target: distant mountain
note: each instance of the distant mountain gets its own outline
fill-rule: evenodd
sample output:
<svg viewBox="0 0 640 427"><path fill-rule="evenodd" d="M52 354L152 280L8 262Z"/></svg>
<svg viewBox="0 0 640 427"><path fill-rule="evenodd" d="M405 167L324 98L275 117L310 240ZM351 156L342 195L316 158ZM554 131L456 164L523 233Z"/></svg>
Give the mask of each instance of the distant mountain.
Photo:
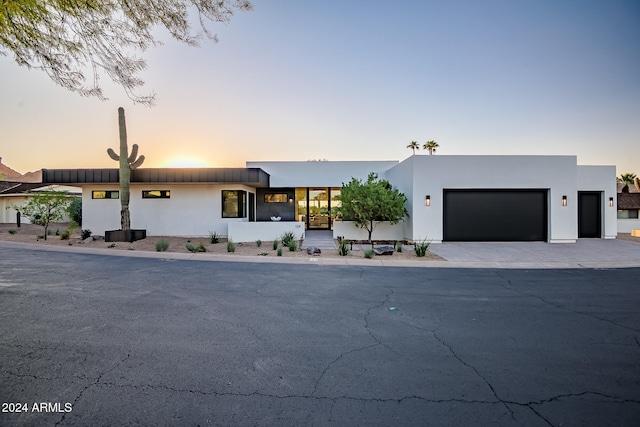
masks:
<svg viewBox="0 0 640 427"><path fill-rule="evenodd" d="M5 181L17 182L28 183L38 183L42 182L42 170L31 172L25 173L24 175L18 172L2 163L2 159L0 156L0 180Z"/></svg>

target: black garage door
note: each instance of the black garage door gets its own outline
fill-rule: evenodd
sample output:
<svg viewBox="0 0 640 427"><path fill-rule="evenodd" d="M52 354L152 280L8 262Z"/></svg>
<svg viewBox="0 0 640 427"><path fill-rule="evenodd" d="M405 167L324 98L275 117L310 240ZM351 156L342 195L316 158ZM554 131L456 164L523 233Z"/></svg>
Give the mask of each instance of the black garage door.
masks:
<svg viewBox="0 0 640 427"><path fill-rule="evenodd" d="M444 190L444 241L547 241L547 190L536 189L518 190L482 189L484 190Z"/></svg>

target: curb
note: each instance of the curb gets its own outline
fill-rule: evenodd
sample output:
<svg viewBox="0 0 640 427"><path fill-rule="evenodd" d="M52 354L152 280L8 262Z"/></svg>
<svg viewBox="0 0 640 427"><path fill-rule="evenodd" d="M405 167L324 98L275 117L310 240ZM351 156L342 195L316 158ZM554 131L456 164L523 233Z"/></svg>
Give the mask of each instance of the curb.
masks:
<svg viewBox="0 0 640 427"><path fill-rule="evenodd" d="M548 262L503 262L493 261L489 262L453 261L415 261L384 259L347 259L314 257L304 258L286 258L234 255L223 255L163 252L114 250L99 248L84 248L80 249L73 246L46 246L28 243L0 241L0 248L23 249L54 252L109 256L171 260L176 260L220 262L242 262L288 264L327 266L392 267L431 268L499 269L602 269L635 268L640 267L640 262L631 261L599 262L579 262L575 261L567 262L560 261Z"/></svg>

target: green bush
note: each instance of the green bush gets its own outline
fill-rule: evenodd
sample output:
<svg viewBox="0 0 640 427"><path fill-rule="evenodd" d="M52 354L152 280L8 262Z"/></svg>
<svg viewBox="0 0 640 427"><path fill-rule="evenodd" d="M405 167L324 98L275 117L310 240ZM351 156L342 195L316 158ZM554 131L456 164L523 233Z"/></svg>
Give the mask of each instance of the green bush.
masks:
<svg viewBox="0 0 640 427"><path fill-rule="evenodd" d="M82 240L84 240L92 236L92 231L88 229L84 229L82 230L81 231L81 236Z"/></svg>
<svg viewBox="0 0 640 427"><path fill-rule="evenodd" d="M68 214L70 219L79 224L82 224L82 197L75 197L70 203L67 209Z"/></svg>
<svg viewBox="0 0 640 427"><path fill-rule="evenodd" d="M396 243L396 251L400 253L403 252L403 242L401 241Z"/></svg>
<svg viewBox="0 0 640 427"><path fill-rule="evenodd" d="M63 240L69 240L71 233L72 232L68 229L64 231L60 234L60 239Z"/></svg>
<svg viewBox="0 0 640 427"><path fill-rule="evenodd" d="M423 241L421 242L415 242L414 245L414 250L416 254L416 256L420 257L424 257L426 254L431 243L431 241L427 242L428 241Z"/></svg>
<svg viewBox="0 0 640 427"><path fill-rule="evenodd" d="M211 232L210 230L209 235L209 239L211 244L215 244L219 243L220 237L217 233L218 232Z"/></svg>
<svg viewBox="0 0 640 427"><path fill-rule="evenodd" d="M274 240L272 245L273 249L274 250L278 249L279 242L277 241L279 240ZM15 233L15 230L14 231Z"/></svg>
<svg viewBox="0 0 640 427"><path fill-rule="evenodd" d="M206 248L202 242L201 242L196 245L193 244L189 242L187 242L186 246L187 250L188 250L193 253L200 252L207 252Z"/></svg>
<svg viewBox="0 0 640 427"><path fill-rule="evenodd" d="M350 245L346 239L342 238L338 240L338 254L341 256L345 256L349 254L350 250Z"/></svg>
<svg viewBox="0 0 640 427"><path fill-rule="evenodd" d="M233 241L229 240L227 244L227 252L233 253L234 252L235 252L236 247Z"/></svg>
<svg viewBox="0 0 640 427"><path fill-rule="evenodd" d="M277 250L277 256L282 256L282 247L279 247Z"/></svg>
<svg viewBox="0 0 640 427"><path fill-rule="evenodd" d="M374 257L375 253L373 250L374 249L366 249L364 252L364 257L370 259Z"/></svg>
<svg viewBox="0 0 640 427"><path fill-rule="evenodd" d="M17 233L17 230L13 229L10 229L8 230L9 234L13 235Z"/></svg>
<svg viewBox="0 0 640 427"><path fill-rule="evenodd" d="M161 252L163 252L167 250L169 246L169 242L166 239L162 238L158 240L155 245L156 249L156 251Z"/></svg>
<svg viewBox="0 0 640 427"><path fill-rule="evenodd" d="M298 247L297 241L293 240L286 246L288 247L290 251L294 252L297 251Z"/></svg>
<svg viewBox="0 0 640 427"><path fill-rule="evenodd" d="M282 234L281 239L283 246L285 246L289 247L292 242L295 242L295 235L293 231L289 231Z"/></svg>
<svg viewBox="0 0 640 427"><path fill-rule="evenodd" d="M257 240L256 241L256 245L257 247L261 247L262 243L263 242L259 239Z"/></svg>

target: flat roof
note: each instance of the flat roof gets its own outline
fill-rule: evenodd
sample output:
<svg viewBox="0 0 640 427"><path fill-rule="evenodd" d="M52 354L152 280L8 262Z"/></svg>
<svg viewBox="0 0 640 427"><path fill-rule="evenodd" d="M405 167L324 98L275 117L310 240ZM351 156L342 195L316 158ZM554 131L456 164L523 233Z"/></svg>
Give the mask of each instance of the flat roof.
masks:
<svg viewBox="0 0 640 427"><path fill-rule="evenodd" d="M269 187L270 175L260 168L144 168L131 171L131 183L227 183L242 184L255 187ZM119 183L119 169L112 168L110 169L43 169L42 184L76 184L105 183Z"/></svg>

